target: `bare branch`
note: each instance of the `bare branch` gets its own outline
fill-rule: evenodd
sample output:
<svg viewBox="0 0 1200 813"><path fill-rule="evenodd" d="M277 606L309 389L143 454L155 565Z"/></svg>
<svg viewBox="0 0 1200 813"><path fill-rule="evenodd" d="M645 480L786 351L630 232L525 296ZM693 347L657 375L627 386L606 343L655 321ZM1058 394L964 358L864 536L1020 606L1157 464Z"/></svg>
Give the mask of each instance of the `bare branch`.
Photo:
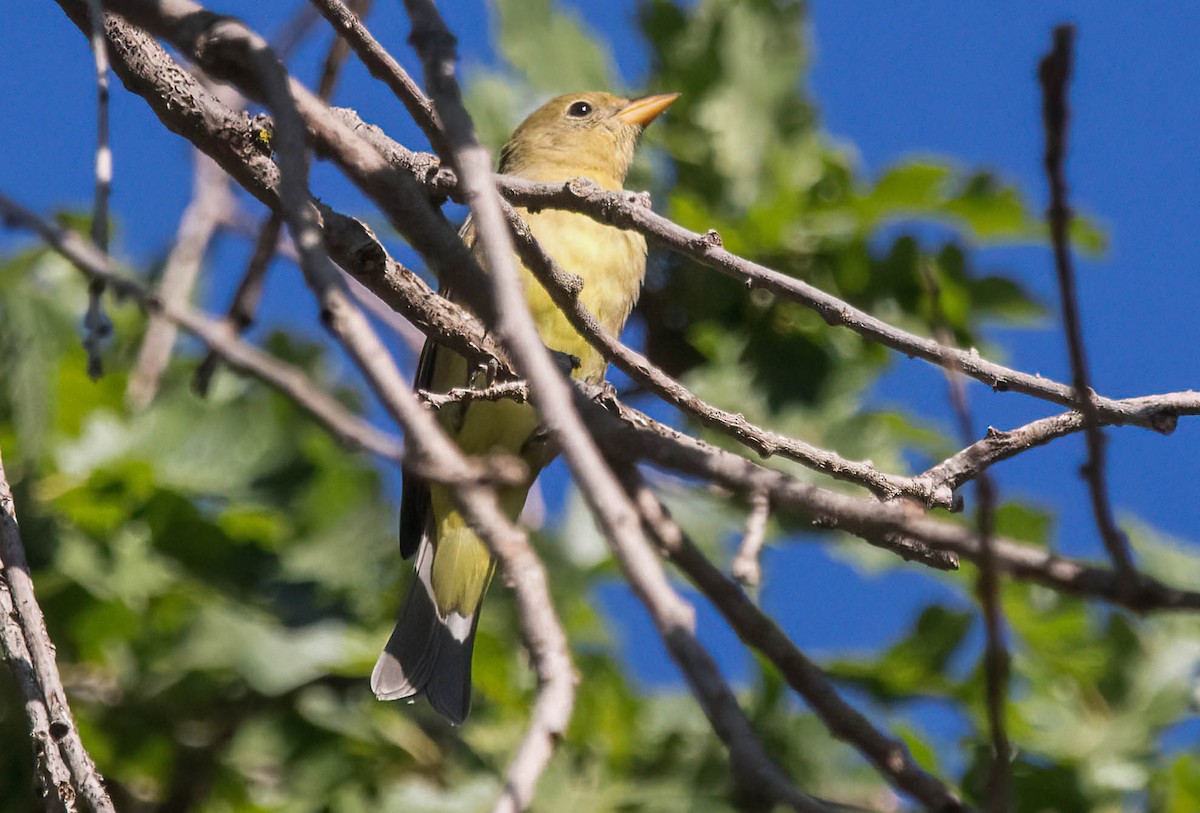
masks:
<svg viewBox="0 0 1200 813"><path fill-rule="evenodd" d="M766 529L770 514L770 500L766 493L754 490L749 497L750 512L746 521L745 531L738 552L731 564L731 573L736 580L747 587L757 587L761 582L761 570L760 555L765 539Z"/></svg>
<svg viewBox="0 0 1200 813"><path fill-rule="evenodd" d="M239 335L244 333L253 323L261 298L266 271L275 253L283 223L282 218L276 213L272 213L263 222L258 231L251 256L229 306L225 320L230 329ZM219 365L219 356L211 349L198 366L193 377L193 389L202 396L207 395L212 377Z"/></svg>
<svg viewBox="0 0 1200 813"><path fill-rule="evenodd" d="M743 643L758 650L776 667L787 682L810 706L834 736L848 743L862 754L894 786L935 811L970 811L944 783L918 766L902 741L881 731L842 698L824 672L797 648L775 621L760 610L743 591L711 563L671 518L666 509L634 469L629 468L625 479L635 496L643 521L655 538L660 549L716 607Z"/></svg>
<svg viewBox="0 0 1200 813"><path fill-rule="evenodd" d="M816 527L845 531L870 543L895 551L895 540L909 540L908 550L926 564L938 565L927 557L930 547L943 556L942 569L954 569L958 555L978 563L981 553L978 535L966 527L928 517L902 501L882 503L807 484L665 426L598 391L603 407L581 394L576 403L585 404L590 425L611 455L631 462L642 461L706 480L731 491L751 493L758 488L768 493L773 509L806 518ZM1101 599L1140 613L1162 611L1192 611L1200 609L1200 592L1175 588L1146 575L1139 575L1133 590L1122 589L1117 573L1004 538L994 539L994 552L999 570L1016 578L1039 583L1063 593Z"/></svg>
<svg viewBox="0 0 1200 813"><path fill-rule="evenodd" d="M29 724L34 761L40 793L47 813L75 813L78 809L76 793L71 776L51 731L50 714L38 678L3 572L0 567L0 646L16 681L17 687L22 697ZM3 495L0 495L0 507L7 511Z"/></svg>
<svg viewBox="0 0 1200 813"><path fill-rule="evenodd" d="M94 197L91 232L93 241L107 251L109 235L109 201L112 185L113 163L109 134L109 94L107 50L105 41L101 0L87 0L89 35L95 66L97 89L97 143L94 161ZM101 352L102 344L112 333L112 324L103 306L103 285L94 282L89 289L88 305L84 320L85 336L83 343L87 356L88 375L95 381L103 375Z"/></svg>
<svg viewBox="0 0 1200 813"><path fill-rule="evenodd" d="M1064 384L987 361L974 353L944 346L888 324L811 285L723 250L719 234L712 231L702 235L687 229L652 211L643 195L605 190L582 177L565 184L538 183L501 175L498 179L502 191L512 203L531 209L553 207L586 214L602 222L641 232L658 244L744 283L748 289L761 288L815 310L828 324L846 327L862 336L911 357L920 358L945 368L956 362L965 373L998 391L1012 390L1061 405L1075 407L1074 389ZM1148 417L1129 413L1117 402L1097 396L1095 403L1100 413L1108 413L1114 422L1135 423L1163 432L1170 426L1152 423Z"/></svg>
<svg viewBox="0 0 1200 813"><path fill-rule="evenodd" d="M997 498L994 483L986 473L981 473L976 480L977 509L976 514L980 554L976 592L981 607L985 630L984 671L988 723L993 751L987 782L987 806L992 813L1007 813L1010 807L1012 753L1006 725L1010 663L993 541ZM943 306L935 261L922 259L920 269L932 307L931 327L940 344L951 345L954 341ZM957 368L949 368L946 372L949 395L963 442L969 444L975 436L974 424L963 376Z"/></svg>
<svg viewBox="0 0 1200 813"><path fill-rule="evenodd" d="M183 304L189 300L209 246L234 201L228 175L200 151L194 151L193 196L181 219L175 242L165 262L158 294L164 301ZM167 368L177 333L176 325L168 319L152 316L149 321L135 365L127 382L126 401L133 409L142 409L149 405L157 393L160 378Z"/></svg>
<svg viewBox="0 0 1200 813"><path fill-rule="evenodd" d="M461 102L454 74L456 58L454 37L446 28L434 4L420 0L404 0L412 25L411 41L421 57L430 94L441 119L454 164L460 175L460 187L470 204L479 244L485 257L491 294L495 302L497 330L529 384L531 397L561 451L595 519L609 541L617 561L636 594L647 607L674 660L679 664L717 733L728 746L735 773L747 787L762 789L767 796L800 810L820 810L825 808L797 790L786 776L771 762L712 660L693 635L694 611L671 587L641 530L636 510L572 406L572 389L542 344L526 304L501 203L491 171L491 158L475 137L471 122ZM521 794L511 793L501 800L498 810L521 810L531 799L532 786ZM528 772L540 774L544 764Z"/></svg>
<svg viewBox="0 0 1200 813"><path fill-rule="evenodd" d="M41 609L37 602L16 516L12 493L0 459L0 577L7 585L6 595L0 596L0 602L11 602L11 614L8 607L0 607L6 618L16 618L27 653L21 653L19 645L6 654L11 657L27 654L27 664L31 667L48 715L47 740L35 745L36 750L57 750L62 760L47 756L46 768L51 783L43 789L59 793L65 808L74 809L76 795L80 796L94 813L115 813L101 777L82 743L61 682L56 662L54 646L46 629ZM42 721L37 701L26 693L27 710L35 727ZM61 764L65 764L71 788L62 788ZM19 677L24 668L14 662L14 669ZM5 639L16 634L5 627ZM40 733L36 730L32 733L36 739Z"/></svg>
<svg viewBox="0 0 1200 813"><path fill-rule="evenodd" d="M1047 215L1050 228L1073 379L1073 404L1083 416L1088 458L1082 472L1088 487L1097 526L1108 553L1118 571L1129 579L1134 578L1132 558L1128 541L1114 521L1105 472L1105 438L1098 421L1099 408L1089 382L1088 366L1075 287L1074 273L1069 242L1069 228L1072 217L1067 198L1064 159L1069 110L1066 98L1066 87L1070 78L1074 29L1069 24L1055 27L1053 47L1040 63L1039 74L1043 96L1043 116L1046 136L1045 169L1049 183L1051 200Z"/></svg>
<svg viewBox="0 0 1200 813"><path fill-rule="evenodd" d="M343 38L336 38L327 52L317 84L317 97L327 101L331 98L341 73L341 69L349 53L349 47ZM352 0L350 7L343 7L351 19L360 20L364 17L371 7L371 0Z"/></svg>
<svg viewBox="0 0 1200 813"><path fill-rule="evenodd" d="M985 437L925 471L915 478L955 488L974 479L993 465L1082 429L1084 420L1080 412L1070 411L1037 420L1015 429L1004 431L989 428ZM1173 425L1178 417L1200 414L1200 393L1186 391L1123 399L1117 402L1124 412L1149 420L1167 419ZM1124 425L1124 422L1113 422L1109 416L1101 415L1098 419L1101 425ZM1134 425L1143 425L1140 419Z"/></svg>
<svg viewBox="0 0 1200 813"><path fill-rule="evenodd" d="M324 16L337 32L342 41L349 44L371 75L383 82L404 105L413 119L439 154L448 154L448 148L433 104L399 63L371 34L362 20L363 15L357 15L340 0L311 0L312 4Z"/></svg>
<svg viewBox="0 0 1200 813"><path fill-rule="evenodd" d="M607 333L582 302L580 281L562 270L537 242L516 210L504 203L520 256L576 330L603 356L644 387L709 427L726 434L764 457L781 456L838 479L862 485L883 498L909 496L931 507L951 507L954 503L954 494L949 488L929 489L927 482L881 473L869 463L848 460L835 453L754 425L743 416L720 409L704 401L637 352L629 348Z"/></svg>
<svg viewBox="0 0 1200 813"><path fill-rule="evenodd" d="M439 410L450 404L466 403L472 401L486 401L509 400L522 404L528 400L528 388L524 381L508 381L497 383L486 388L474 389L469 387L455 388L443 393L421 391L419 394L423 401L432 409Z"/></svg>

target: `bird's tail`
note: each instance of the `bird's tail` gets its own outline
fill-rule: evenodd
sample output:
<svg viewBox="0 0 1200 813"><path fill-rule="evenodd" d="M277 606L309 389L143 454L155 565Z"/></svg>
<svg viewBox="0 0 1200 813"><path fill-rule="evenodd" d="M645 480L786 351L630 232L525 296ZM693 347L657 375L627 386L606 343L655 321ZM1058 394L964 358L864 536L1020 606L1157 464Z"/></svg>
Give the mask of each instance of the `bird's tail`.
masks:
<svg viewBox="0 0 1200 813"><path fill-rule="evenodd" d="M453 612L444 617L439 614L432 586L434 547L427 532L421 541L416 560L416 575L401 609L397 624L372 673L371 688L380 700L394 700L424 694L433 708L452 723L461 724L469 713L471 697L471 663L478 616L478 605L469 617Z"/></svg>

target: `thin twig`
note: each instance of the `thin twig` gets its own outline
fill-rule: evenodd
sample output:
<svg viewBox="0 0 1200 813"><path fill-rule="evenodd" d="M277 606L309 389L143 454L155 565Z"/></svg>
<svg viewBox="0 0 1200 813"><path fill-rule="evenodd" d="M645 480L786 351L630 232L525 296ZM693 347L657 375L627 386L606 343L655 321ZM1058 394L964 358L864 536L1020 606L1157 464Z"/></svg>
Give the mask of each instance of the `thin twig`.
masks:
<svg viewBox="0 0 1200 813"><path fill-rule="evenodd" d="M768 495L761 491L753 491L748 498L750 509L742 540L737 553L731 564L731 574L739 582L748 587L757 587L761 582L762 571L760 557L766 534L766 530L770 514L770 501Z"/></svg>
<svg viewBox="0 0 1200 813"><path fill-rule="evenodd" d="M175 242L166 260L157 294L166 302L183 303L188 301L199 275L205 254L234 201L228 175L203 153L193 149L193 196L180 221ZM176 324L167 319L153 315L148 322L136 362L127 382L126 401L134 410L144 409L156 396L160 380L168 365L177 334Z"/></svg>
<svg viewBox="0 0 1200 813"><path fill-rule="evenodd" d="M100 775L83 745L63 688L56 661L55 650L46 628L42 612L37 600L17 521L12 493L0 459L0 575L7 584L7 591L27 649L30 663L39 685L49 718L48 732L68 771L72 788L94 813L116 813ZM66 807L74 802L66 793L63 800ZM57 781L53 790L60 791Z"/></svg>
<svg viewBox="0 0 1200 813"><path fill-rule="evenodd" d="M1000 430L989 428L984 438L964 448L915 477L954 489L972 480L995 464L1083 429L1084 421L1082 413L1070 411L1037 420L1011 430ZM1123 411L1149 419L1167 419L1173 424L1178 417L1200 415L1200 392L1186 391L1135 397L1117 401ZM1099 416L1100 425L1127 425L1123 422L1113 422L1109 416ZM1134 424L1141 425L1140 419Z"/></svg>
<svg viewBox="0 0 1200 813"><path fill-rule="evenodd" d="M416 468L424 477L437 481L458 477L457 470L425 465L420 460L407 460L397 438L377 429L345 408L338 400L319 388L299 369L274 358L240 338L224 323L199 314L184 303L164 301L115 269L110 259L78 235L42 219L0 194L0 214L11 224L33 230L50 246L71 262L91 279L100 278L116 296L131 299L149 313L159 315L195 335L229 365L267 384L290 398L349 448L362 448L380 456ZM525 480L524 467L497 457L489 463L490 475L481 468L465 479L469 482L486 481L496 476L502 481L513 483Z"/></svg>
<svg viewBox="0 0 1200 813"><path fill-rule="evenodd" d="M757 650L773 664L788 683L809 705L834 736L854 747L894 786L936 812L970 811L945 784L917 764L902 741L883 732L841 697L823 670L800 651L773 619L768 616L735 584L711 563L671 518L666 508L632 467L626 470L627 485L634 495L643 520L663 552L713 604L744 644Z"/></svg>
<svg viewBox="0 0 1200 813"><path fill-rule="evenodd" d="M327 101L331 99L343 66L350 50L346 41L340 37L335 37L324 59L320 76L317 85L317 94L319 98ZM345 9L353 19L360 20L365 17L371 6L371 0L353 0Z"/></svg>
<svg viewBox="0 0 1200 813"><path fill-rule="evenodd" d="M281 215L273 212L265 218L258 231L252 252L227 311L225 321L236 334L241 335L252 325L261 299L266 271L275 254L283 223ZM196 368L192 385L195 392L203 397L207 395L214 374L219 364L219 356L211 349Z"/></svg>
<svg viewBox="0 0 1200 813"><path fill-rule="evenodd" d="M361 14L357 14L340 0L311 0L312 4L330 23L343 41L349 44L371 75L383 82L404 105L412 118L438 153L449 154L434 105L400 64L373 36L366 27Z"/></svg>
<svg viewBox="0 0 1200 813"><path fill-rule="evenodd" d="M632 462L642 462L702 479L727 490L748 494L760 489L768 493L774 510L809 520L816 527L841 530L904 556L905 549L896 550L888 539L910 540L909 555L919 555L924 563L937 566L928 556L929 550L952 558L941 565L945 570L954 568L959 556L978 562L982 552L977 533L966 527L913 512L910 505L855 497L804 482L672 429L597 390L577 398L591 427L610 455ZM1200 610L1200 591L1178 589L1143 574L1133 591L1122 590L1116 572L1000 537L993 541L998 570L1015 578L1041 584L1063 593L1100 599L1139 613Z"/></svg>
<svg viewBox="0 0 1200 813"><path fill-rule="evenodd" d="M472 401L488 401L509 400L519 404L528 401L528 388L524 381L507 381L497 383L487 387L477 389L469 387L455 388L443 393L420 391L419 394L424 403L434 410L439 410L451 404L466 403Z"/></svg>
<svg viewBox="0 0 1200 813"><path fill-rule="evenodd" d="M1105 461L1105 437L1099 425L1099 409L1089 382L1088 366L1077 299L1069 233L1072 216L1068 203L1064 159L1069 112L1066 93L1072 67L1073 25L1060 25L1054 29L1052 50L1042 59L1039 68L1039 77L1042 87L1046 145L1044 162L1051 198L1047 216L1050 228L1073 379L1073 405L1083 416L1088 455L1082 474L1088 486L1096 523L1105 546L1117 570L1127 579L1136 579L1128 541L1114 520L1106 478Z"/></svg>
<svg viewBox="0 0 1200 813"><path fill-rule="evenodd" d="M111 193L113 170L113 161L109 135L109 95L107 50L104 33L104 18L101 0L87 0L89 19L91 48L95 64L97 95L97 134L94 164L94 198L91 229L93 241L107 253L109 234L109 200ZM83 345L87 355L87 371L93 381L103 376L102 345L112 332L112 324L103 305L103 284L93 282L89 289L88 305L84 320L85 335Z"/></svg>
<svg viewBox="0 0 1200 813"><path fill-rule="evenodd" d="M286 62L301 45L318 22L320 18L308 4L302 4L297 9L296 13L279 28L271 38L271 46L281 60Z"/></svg>
<svg viewBox="0 0 1200 813"><path fill-rule="evenodd" d="M974 482L977 499L976 518L980 553L976 592L981 608L985 629L984 672L987 715L992 749L992 758L987 780L987 810L991 813L1007 813L1010 807L1012 750L1007 732L1007 713L1010 659L1007 647L999 578L994 549L995 512L997 503L996 490L990 476L982 472ZM940 344L951 345L954 341L942 303L941 290L934 261L921 259L920 270L931 305L931 327ZM959 425L959 432L963 443L970 444L976 434L964 378L958 369L950 368L946 372L950 400Z"/></svg>

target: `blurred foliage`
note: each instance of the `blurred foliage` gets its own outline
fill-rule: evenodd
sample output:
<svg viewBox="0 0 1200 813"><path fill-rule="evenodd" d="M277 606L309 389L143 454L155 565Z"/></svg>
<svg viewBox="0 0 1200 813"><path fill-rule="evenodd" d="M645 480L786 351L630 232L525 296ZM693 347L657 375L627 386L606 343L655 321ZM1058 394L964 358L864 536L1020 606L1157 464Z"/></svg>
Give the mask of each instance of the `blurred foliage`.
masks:
<svg viewBox="0 0 1200 813"><path fill-rule="evenodd" d="M377 703L365 679L390 628L406 572L394 544L395 509L376 462L345 452L280 396L225 373L206 402L186 389L195 355L186 347L153 408L133 416L123 406L124 376L135 356L142 318L121 305L104 380L88 382L76 328L86 292L76 273L41 249L6 256L0 265L0 438L39 592L82 732L122 811L469 811L489 808L525 724L534 690L507 591L492 589L476 645L474 710L467 726L451 729L425 707ZM938 311L963 346L984 346L984 323L1027 324L1043 311L1011 278L979 268L971 249L988 242L1042 240L1042 227L1018 191L993 175L934 158L907 161L870 180L825 132L803 82L809 53L804 5L790 0L642 0L638 13L650 67L645 87L629 88L617 77L612 51L573 12L550 0L498 0L490 7L500 67L473 66L467 98L485 139L498 145L524 113L549 94L592 86L685 94L648 136L630 185L651 190L663 211L695 230L718 229L729 249L825 289L906 328L924 333ZM1199 810L1200 770L1194 755L1200 620L1184 615L1137 619L1024 584L1006 584L1003 599L1015 646L1009 728L1018 748L1013 781L1019 811ZM901 471L909 454L940 455L950 441L912 416L864 408L865 392L888 365L889 354L801 308L670 256L653 263L638 317L649 354L706 398L786 433ZM588 599L614 575L579 500L570 498L562 523L537 535L583 680L572 726L540 787L535 810L593 811L759 810L763 803L730 781L725 752L692 699L679 686L647 692L628 678L607 620ZM969 603L970 567L958 575L934 575L960 598L927 605L885 651L838 656L827 666L859 704L901 736L917 758L978 802L988 758L978 616ZM809 792L877 809L904 807L861 759L826 733L768 665L754 660L743 703L773 757ZM0 680L0 808L37 811L23 709L7 673ZM723 497L666 481L662 494L690 534L720 562L744 512ZM1138 527L1134 540L1148 569L1183 585L1200 582L1200 565L1179 543ZM266 343L355 405L362 396L343 384L317 339L275 334ZM1052 518L1028 506L1007 503L996 518L1003 534L1045 545ZM857 545L832 548L863 570L894 568L895 559ZM910 715L931 703L962 721L948 732ZM795 520L777 516L770 527L772 543L797 542ZM1075 238L1087 250L1103 249L1102 234L1081 220ZM922 269L934 272L941 301L934 309Z"/></svg>

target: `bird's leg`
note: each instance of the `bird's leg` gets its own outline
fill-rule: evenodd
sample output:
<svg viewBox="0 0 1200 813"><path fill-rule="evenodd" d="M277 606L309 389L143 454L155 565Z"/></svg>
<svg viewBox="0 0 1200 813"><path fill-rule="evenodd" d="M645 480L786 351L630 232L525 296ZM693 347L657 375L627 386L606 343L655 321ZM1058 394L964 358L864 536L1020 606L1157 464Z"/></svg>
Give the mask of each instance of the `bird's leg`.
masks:
<svg viewBox="0 0 1200 813"><path fill-rule="evenodd" d="M618 398L619 394L615 386L606 379L601 379L596 385L596 390L592 395L592 400L602 404L615 402Z"/></svg>

